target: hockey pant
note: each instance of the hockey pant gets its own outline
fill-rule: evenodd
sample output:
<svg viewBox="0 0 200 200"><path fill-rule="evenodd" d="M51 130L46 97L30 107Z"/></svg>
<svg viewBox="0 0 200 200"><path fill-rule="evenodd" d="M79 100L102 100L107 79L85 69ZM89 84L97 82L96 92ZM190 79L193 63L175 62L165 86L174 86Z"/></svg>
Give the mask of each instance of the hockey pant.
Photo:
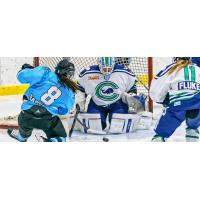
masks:
<svg viewBox="0 0 200 200"><path fill-rule="evenodd" d="M156 134L163 137L164 138L169 138L174 132L181 124L185 119L186 121L187 128L193 129L197 129L200 125L200 111L199 109L191 110L182 110L184 111L178 110L172 110L168 108L167 107L165 115L164 113L158 123L156 128L155 129Z"/></svg>
<svg viewBox="0 0 200 200"><path fill-rule="evenodd" d="M87 112L90 113L99 113L101 117L102 130L106 128L106 120L108 115L109 117L109 123L111 123L112 117L113 114L116 113L124 114L128 114L128 105L124 103L123 103L121 99L114 103L104 107L103 106L99 106L95 104L93 100L91 99L88 106Z"/></svg>
<svg viewBox="0 0 200 200"><path fill-rule="evenodd" d="M59 117L57 116L52 116L52 114L50 113L44 108L40 106L34 106L30 108L30 109L22 111L21 112L18 118L19 130L20 134L25 137L30 137L34 128L42 130L46 133L48 139L52 138L67 137L67 135L63 125Z"/></svg>

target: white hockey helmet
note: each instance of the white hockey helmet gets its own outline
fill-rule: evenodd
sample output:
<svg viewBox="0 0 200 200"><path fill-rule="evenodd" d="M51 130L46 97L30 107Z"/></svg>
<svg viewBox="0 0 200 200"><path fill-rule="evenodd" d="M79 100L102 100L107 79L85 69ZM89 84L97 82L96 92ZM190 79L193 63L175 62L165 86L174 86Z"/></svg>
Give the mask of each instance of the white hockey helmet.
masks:
<svg viewBox="0 0 200 200"><path fill-rule="evenodd" d="M114 58L112 57L100 57L99 59L98 57L98 62L99 68L101 72L104 76L104 77L107 81L110 77L110 76L114 69L115 64L114 62Z"/></svg>

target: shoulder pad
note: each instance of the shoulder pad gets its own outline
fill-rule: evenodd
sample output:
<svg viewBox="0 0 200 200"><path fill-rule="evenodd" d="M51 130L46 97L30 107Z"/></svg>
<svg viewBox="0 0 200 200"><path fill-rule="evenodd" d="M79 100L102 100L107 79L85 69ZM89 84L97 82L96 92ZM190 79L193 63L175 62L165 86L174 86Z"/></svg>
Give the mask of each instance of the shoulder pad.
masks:
<svg viewBox="0 0 200 200"><path fill-rule="evenodd" d="M124 65L118 64L116 64L114 70L120 70L127 69Z"/></svg>
<svg viewBox="0 0 200 200"><path fill-rule="evenodd" d="M166 68L162 70L156 75L155 79L159 79L157 78L161 77L167 73L175 64L176 63L173 63L171 64L166 67L164 67Z"/></svg>
<svg viewBox="0 0 200 200"><path fill-rule="evenodd" d="M123 65L116 65L113 72L120 72L128 74L132 76L135 76L135 73L131 71L132 70Z"/></svg>
<svg viewBox="0 0 200 200"><path fill-rule="evenodd" d="M100 72L99 66L97 65L92 66L88 67L81 71L79 77L83 77L84 75L88 73L92 72L96 73L94 72Z"/></svg>

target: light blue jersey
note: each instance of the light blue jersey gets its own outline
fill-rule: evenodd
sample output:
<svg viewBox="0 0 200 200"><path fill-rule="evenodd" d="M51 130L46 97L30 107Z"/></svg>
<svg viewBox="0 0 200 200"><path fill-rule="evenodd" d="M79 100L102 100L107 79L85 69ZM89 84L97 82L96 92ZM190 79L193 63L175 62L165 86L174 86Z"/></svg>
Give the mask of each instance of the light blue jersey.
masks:
<svg viewBox="0 0 200 200"><path fill-rule="evenodd" d="M17 77L20 83L26 84L30 84L30 86L24 94L27 98L23 103L21 107L22 110L27 110L33 106L33 105L37 105L45 107L51 114L56 115L64 115L70 112L70 111L73 107L75 102L75 95L72 90L67 87L62 86L59 79L57 75L48 68L46 67L40 66L33 69L25 69L18 72Z"/></svg>

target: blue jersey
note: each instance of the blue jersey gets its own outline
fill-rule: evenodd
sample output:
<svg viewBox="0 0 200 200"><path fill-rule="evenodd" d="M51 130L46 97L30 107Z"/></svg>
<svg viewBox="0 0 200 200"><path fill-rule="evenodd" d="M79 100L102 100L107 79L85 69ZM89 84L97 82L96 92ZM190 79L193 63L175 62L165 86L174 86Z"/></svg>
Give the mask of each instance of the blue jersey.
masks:
<svg viewBox="0 0 200 200"><path fill-rule="evenodd" d="M56 115L62 115L66 114L73 108L75 100L75 95L71 89L62 85L61 84L59 79L57 75L48 68L46 67L40 66L33 69L25 69L18 72L17 77L17 78L21 83L26 84L30 84L30 86L24 94L27 98L23 103L21 107L22 110L27 110L33 106L33 105L37 105L45 107L51 114Z"/></svg>

